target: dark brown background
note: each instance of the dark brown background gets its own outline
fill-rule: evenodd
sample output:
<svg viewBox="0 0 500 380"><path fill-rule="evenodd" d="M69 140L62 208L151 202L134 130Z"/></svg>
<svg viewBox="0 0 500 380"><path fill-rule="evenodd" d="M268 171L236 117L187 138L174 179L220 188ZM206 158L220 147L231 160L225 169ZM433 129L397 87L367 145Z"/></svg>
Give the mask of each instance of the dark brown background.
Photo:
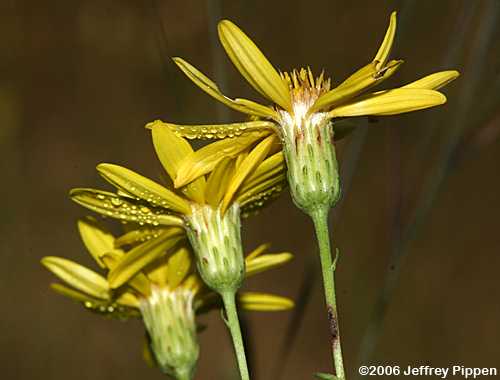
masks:
<svg viewBox="0 0 500 380"><path fill-rule="evenodd" d="M284 69L309 65L318 73L323 67L336 83L373 58L386 29L391 9L400 10L398 37L393 56L407 61L389 85L402 84L440 69L458 68L463 76L444 90L450 102L434 110L380 119L338 144L346 192L333 226L334 242L342 251L337 272L342 334L348 372L355 375L362 339L388 272L394 288L373 357L362 364L378 363L405 366L409 364L499 366L500 268L499 198L500 58L499 1L384 1L169 1L2 1L0 5L0 131L2 182L0 292L1 296L0 345L1 379L161 379L161 373L147 368L140 357L143 329L138 321L123 323L105 320L48 291L52 278L38 263L44 255L60 255L90 264L76 231L74 220L85 212L67 199L70 187L103 185L93 167L100 162L117 162L154 177L161 171L143 124L158 117L177 122L201 123L222 119L239 120L189 83L167 57L180 55L220 82L229 95L259 99L232 67L215 38L217 19L229 17L250 34L276 67ZM243 224L246 248L271 239L276 250L291 250L297 255L294 263L247 283L250 289L272 291L296 298L304 284L304 275L311 266L316 270L302 324L296 326L297 338L282 373L284 379L310 379L314 371L329 371L327 328L311 222L292 206L288 193L257 217ZM250 326L253 379L278 379L274 372L291 313L253 314L245 315ZM201 318L209 327L201 336L202 351L198 379L236 379L232 350L218 312ZM405 257L400 262L391 258L402 244ZM415 228L414 210L422 210ZM406 239L408 228L415 233Z"/></svg>

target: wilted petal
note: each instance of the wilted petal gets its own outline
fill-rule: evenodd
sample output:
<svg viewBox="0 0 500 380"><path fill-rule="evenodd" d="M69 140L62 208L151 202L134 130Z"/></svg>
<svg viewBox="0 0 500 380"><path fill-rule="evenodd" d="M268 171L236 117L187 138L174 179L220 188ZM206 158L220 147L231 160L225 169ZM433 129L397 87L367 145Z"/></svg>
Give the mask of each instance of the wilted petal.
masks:
<svg viewBox="0 0 500 380"><path fill-rule="evenodd" d="M286 110L291 111L291 101L288 86L271 64L249 37L244 34L236 25L227 20L223 20L218 24L219 37L222 44L232 62L249 83L261 94Z"/></svg>
<svg viewBox="0 0 500 380"><path fill-rule="evenodd" d="M403 89L405 88L383 91L365 96L350 103L333 109L329 114L332 117L354 116L375 115L391 115L414 111L440 105L446 102L446 97L442 94L436 91L423 89Z"/></svg>
<svg viewBox="0 0 500 380"><path fill-rule="evenodd" d="M107 280L97 273L81 265L69 260L59 257L47 256L42 259L41 262L45 267L58 277L69 285L91 296L101 299L108 300L109 298L109 288Z"/></svg>

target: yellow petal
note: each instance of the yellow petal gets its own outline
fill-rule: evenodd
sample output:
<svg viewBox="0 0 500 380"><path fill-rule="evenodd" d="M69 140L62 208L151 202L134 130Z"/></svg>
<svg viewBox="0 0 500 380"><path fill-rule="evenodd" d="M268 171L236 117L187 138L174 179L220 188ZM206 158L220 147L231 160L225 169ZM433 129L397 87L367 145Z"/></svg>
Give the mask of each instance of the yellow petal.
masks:
<svg viewBox="0 0 500 380"><path fill-rule="evenodd" d="M147 277L143 273L139 272L132 278L127 282L130 286L145 296L149 295L151 291L151 284ZM103 256L103 260L108 268L113 271L119 263L123 260L124 256L124 252L120 250L114 250L107 253Z"/></svg>
<svg viewBox="0 0 500 380"><path fill-rule="evenodd" d="M413 82L401 87L402 88L428 89L433 90L437 90L445 86L455 79L459 76L459 72L455 70L451 70L447 71L443 71L432 74Z"/></svg>
<svg viewBox="0 0 500 380"><path fill-rule="evenodd" d="M160 121L155 121L146 126L151 129L154 148L160 161L170 177L174 182L182 161L194 151L187 141L181 137L176 135L166 124ZM183 191L186 196L198 203L204 203L205 178L199 178L184 188Z"/></svg>
<svg viewBox="0 0 500 380"><path fill-rule="evenodd" d="M84 305L87 309L109 317L114 317L121 320L131 317L139 317L140 315L138 310L139 306L139 302L136 296L129 292L125 292L119 296L114 302L99 300L100 299L90 297L83 293L67 287L61 284L55 283L50 286L55 292L72 299Z"/></svg>
<svg viewBox="0 0 500 380"><path fill-rule="evenodd" d="M233 101L237 104L243 107L249 111L245 113L250 113L250 111L255 115L260 117L274 119L275 121L278 117L278 115L274 108L270 106L266 106L256 102L246 99L237 98Z"/></svg>
<svg viewBox="0 0 500 380"><path fill-rule="evenodd" d="M141 228L132 230L118 237L114 242L114 247L118 248L122 247L126 245L135 245L157 237L166 229L159 227L157 228Z"/></svg>
<svg viewBox="0 0 500 380"><path fill-rule="evenodd" d="M88 217L84 219L80 219L77 223L80 235L83 242L89 252L101 268L105 268L105 266L101 259L102 255L107 252L114 249L114 237L100 226L94 218Z"/></svg>
<svg viewBox="0 0 500 380"><path fill-rule="evenodd" d="M201 280L197 274L192 274L187 277L182 286L186 289L192 290L195 294L199 292L200 289L204 286Z"/></svg>
<svg viewBox="0 0 500 380"><path fill-rule="evenodd" d="M329 109L339 104L347 101L358 95L362 92L385 80L394 74L403 62L402 60L394 60L387 63L388 64L380 69L377 69L377 63L373 62L365 66L354 73L338 86L319 97L309 111L311 113L323 109Z"/></svg>
<svg viewBox="0 0 500 380"><path fill-rule="evenodd" d="M250 151L250 147L249 147L237 155L235 162L235 172L240 167L242 162L245 160L248 155Z"/></svg>
<svg viewBox="0 0 500 380"><path fill-rule="evenodd" d="M237 137L229 138L211 143L192 153L184 160L178 172L178 175L175 181L175 187L180 187L212 171L218 163L227 157L233 158L243 151L250 147L258 141L269 135L272 131L265 130L261 131L255 131L249 132Z"/></svg>
<svg viewBox="0 0 500 380"><path fill-rule="evenodd" d="M52 283L50 286L53 291L66 297L70 298L74 300L82 303L89 302L102 302L102 300L92 297L87 294L65 286L61 284L57 283Z"/></svg>
<svg viewBox="0 0 500 380"><path fill-rule="evenodd" d="M261 164L268 154L272 146L277 138L276 135L271 135L259 143L249 154L237 169L227 188L222 205L222 213L224 213L243 182L248 176L252 174L253 170Z"/></svg>
<svg viewBox="0 0 500 380"><path fill-rule="evenodd" d="M245 133L253 131L267 131L271 132L275 127L275 123L268 121L259 120L255 121L227 124L193 125L180 125L169 123L164 123L162 124L173 131L178 135L190 139L223 139L225 138L239 136Z"/></svg>
<svg viewBox="0 0 500 380"><path fill-rule="evenodd" d="M238 70L251 85L260 93L286 110L291 111L291 102L289 90L287 84L249 37L244 34L236 25L227 20L222 20L218 26L219 38L226 52L231 60Z"/></svg>
<svg viewBox="0 0 500 380"><path fill-rule="evenodd" d="M69 285L91 296L101 299L108 300L109 298L109 288L107 280L97 273L72 261L62 258L50 256L42 258L41 262L47 269Z"/></svg>
<svg viewBox="0 0 500 380"><path fill-rule="evenodd" d="M248 262L255 258L259 256L270 248L270 243L266 243L260 245L245 257L245 261L248 266Z"/></svg>
<svg viewBox="0 0 500 380"><path fill-rule="evenodd" d="M77 188L70 191L70 196L73 201L95 212L107 217L112 217L124 221L147 224L156 226L158 224L166 226L177 226L182 225L182 221L179 217L167 214L160 208L151 209L138 202L126 197L119 196L113 193L93 189Z"/></svg>
<svg viewBox="0 0 500 380"><path fill-rule="evenodd" d="M294 305L293 301L285 297L262 293L245 292L238 295L238 301L241 307L247 310L260 311L277 311L286 310L292 308Z"/></svg>
<svg viewBox="0 0 500 380"><path fill-rule="evenodd" d="M111 288L118 288L133 277L149 264L163 255L176 244L177 244L184 234L183 230L179 228L172 228L170 231L166 232L155 239L151 240L136 247L129 251L124 257L108 275L108 280Z"/></svg>
<svg viewBox="0 0 500 380"><path fill-rule="evenodd" d="M193 66L181 58L172 58L176 64L191 81L208 94L225 105L237 111L251 115L263 117L273 117L276 113L271 108L260 105L260 107L255 106L256 103L248 105L239 104L238 100L234 100L225 96L220 90L216 84Z"/></svg>
<svg viewBox="0 0 500 380"><path fill-rule="evenodd" d="M217 208L222 200L227 189L229 183L233 175L234 171L235 160L230 158L224 158L215 168L210 174L207 183L206 192L205 196L207 203L215 208Z"/></svg>
<svg viewBox="0 0 500 380"><path fill-rule="evenodd" d="M386 33L383 41L374 59L376 66L377 70L380 70L384 66L387 61L389 55L393 44L395 35L397 22L396 17L396 13L395 11L391 13L390 19L390 23Z"/></svg>
<svg viewBox="0 0 500 380"><path fill-rule="evenodd" d="M126 291L121 294L117 297L116 301L118 304L134 308L139 308L140 305L139 300L136 295L130 292Z"/></svg>
<svg viewBox="0 0 500 380"><path fill-rule="evenodd" d="M286 253L281 253L267 254L256 257L250 259L246 258L246 276L251 276L285 264L293 258L293 255L290 253L284 252Z"/></svg>
<svg viewBox="0 0 500 380"><path fill-rule="evenodd" d="M242 216L245 217L251 214L255 211L265 206L280 195L287 185L286 169L282 152L278 152L265 160L260 164L254 172L242 185L236 196L236 201L240 204L241 208Z"/></svg>
<svg viewBox="0 0 500 380"><path fill-rule="evenodd" d="M168 271L167 282L170 289L175 289L184 279L188 273L191 267L191 255L189 251L186 247L180 247L177 251L170 256L168 260Z"/></svg>
<svg viewBox="0 0 500 380"><path fill-rule="evenodd" d="M240 205L242 217L246 217L261 209L266 206L280 195L287 186L287 179L285 174L283 173L269 179L256 186L243 194L237 197L237 201Z"/></svg>
<svg viewBox="0 0 500 380"><path fill-rule="evenodd" d="M169 259L166 257L161 257L154 261L146 267L143 270L147 277L158 286L163 287L167 285L168 267L167 263Z"/></svg>
<svg viewBox="0 0 500 380"><path fill-rule="evenodd" d="M369 95L356 100L349 104L337 107L329 113L331 117L359 116L368 115L391 115L414 111L440 105L446 102L446 97L442 94L436 91L423 89L393 89Z"/></svg>
<svg viewBox="0 0 500 380"><path fill-rule="evenodd" d="M118 188L126 191L138 198L145 200L153 205L157 205L183 214L190 214L190 209L189 202L163 186L145 177L126 168L112 164L101 163L97 167L98 172L109 182Z"/></svg>
<svg viewBox="0 0 500 380"><path fill-rule="evenodd" d="M238 197L245 197L247 192L252 192L252 189L258 186L262 183L272 178L284 173L286 170L285 162L283 153L281 151L265 159L256 169L244 182L241 187L238 193Z"/></svg>

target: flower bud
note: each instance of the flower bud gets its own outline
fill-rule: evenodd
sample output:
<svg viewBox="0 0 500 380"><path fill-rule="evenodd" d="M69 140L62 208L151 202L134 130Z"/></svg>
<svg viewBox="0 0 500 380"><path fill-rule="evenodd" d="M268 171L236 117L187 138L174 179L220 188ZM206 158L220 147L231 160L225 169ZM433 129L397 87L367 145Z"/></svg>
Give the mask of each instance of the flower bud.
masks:
<svg viewBox="0 0 500 380"><path fill-rule="evenodd" d="M180 287L172 291L167 288L154 287L149 297L141 299L140 308L144 322L150 337L150 346L161 371L179 380L187 380L193 377L199 355L199 347L197 338L193 300L194 295L191 290Z"/></svg>
<svg viewBox="0 0 500 380"><path fill-rule="evenodd" d="M341 191L338 169L333 138L332 126L326 114L322 113L292 115L283 112L282 117L284 152L288 170L288 178L292 197L295 204L305 212L309 214L319 208L333 207L340 197Z"/></svg>
<svg viewBox="0 0 500 380"><path fill-rule="evenodd" d="M235 292L240 286L244 278L245 268L245 263L242 248L240 232L240 210L237 203L233 203L224 214L220 208L214 208L208 205L193 205L191 214L188 218L187 234L196 256L199 274L207 285L212 289L220 293L228 291Z"/></svg>

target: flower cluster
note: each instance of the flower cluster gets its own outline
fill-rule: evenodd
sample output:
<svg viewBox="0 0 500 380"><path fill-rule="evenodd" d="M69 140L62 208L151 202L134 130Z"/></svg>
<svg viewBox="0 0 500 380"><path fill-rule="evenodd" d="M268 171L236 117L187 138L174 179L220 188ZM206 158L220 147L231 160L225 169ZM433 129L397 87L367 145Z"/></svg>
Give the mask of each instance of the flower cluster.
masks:
<svg viewBox="0 0 500 380"><path fill-rule="evenodd" d="M148 352L162 371L179 380L192 379L199 354L195 316L200 312L224 306L226 324L231 334L242 380L249 379L236 305L252 310L282 310L292 307L292 301L278 296L256 293L237 293L247 276L285 263L291 259L291 253L267 254L267 245L262 245L245 257L241 237L241 218L254 213L279 195L288 185L295 205L309 215L314 222L320 255L327 313L329 319L334 375L321 374L322 378L345 380L334 281L336 261L332 262L327 215L342 194L334 143L351 132L336 122L347 117L394 115L433 107L446 103L446 97L438 90L456 78L459 72L452 70L438 72L397 88L373 91L375 87L393 75L404 61L389 59L396 31L396 14L392 13L382 44L370 62L336 85L322 73L316 77L309 67L289 71L277 71L250 38L232 22L223 19L218 27L220 41L231 61L249 84L267 100L265 105L246 99L233 99L224 95L213 81L183 59L174 57L174 62L193 83L218 101L250 118L246 121L227 124L181 125L156 120L146 125L152 136L153 146L167 175L156 182L122 166L106 163L97 165L98 173L114 187L114 191L81 188L73 189L69 195L75 202L102 216L117 219L126 225L126 233L116 238L91 219L79 220L80 234L87 249L104 272L104 276L69 260L56 257L45 257L41 263L67 284L53 284L54 290L81 303L90 310L116 318L141 317L148 333ZM203 139L216 140L195 151L186 139Z"/></svg>
<svg viewBox="0 0 500 380"><path fill-rule="evenodd" d="M51 285L53 290L82 304L85 308L102 315L118 319L142 317L149 336L148 346L151 350L151 356L162 370L177 379L185 379L192 378L199 352L195 315L220 306L220 301L216 294L203 283L192 264L192 254L190 246L180 239L176 227L160 232L158 238L140 242L145 238L132 231L116 238L94 219L89 217L78 222L80 235L87 249L102 271L103 275L70 260L63 258L50 256L42 259L42 264L66 284L55 283ZM293 302L286 298L265 293L243 292L238 295L238 303L245 310L269 311L284 310L293 306ZM266 253L268 246L264 244L258 247L245 257L247 277L283 264L293 258L290 253ZM140 270L132 269L141 253L145 254L157 250L160 245L162 249L157 252L157 258ZM113 272L118 267L126 267L137 273L125 280L121 278L118 287Z"/></svg>
<svg viewBox="0 0 500 380"><path fill-rule="evenodd" d="M297 206L308 213L314 212L319 207L332 207L340 196L340 187L333 141L343 138L349 131L336 126L335 121L347 117L401 114L436 106L446 102L446 97L438 90L456 78L459 72L453 70L437 72L398 88L372 92L368 91L393 75L404 61L389 59L396 31L396 13L393 11L387 31L380 47L372 61L332 88L331 81L322 74L315 78L310 68L281 72L277 71L248 36L229 20L220 21L218 29L220 41L231 61L248 83L272 105L263 105L247 99L232 99L222 94L216 84L190 64L181 58L174 58L174 62L193 83L217 100L237 111L250 116L252 121L221 125L179 125L168 123L169 127L177 133L188 138L223 138L242 133L273 133L281 140L287 166L291 193ZM187 168L181 168L177 186L185 185L197 176L184 174Z"/></svg>

